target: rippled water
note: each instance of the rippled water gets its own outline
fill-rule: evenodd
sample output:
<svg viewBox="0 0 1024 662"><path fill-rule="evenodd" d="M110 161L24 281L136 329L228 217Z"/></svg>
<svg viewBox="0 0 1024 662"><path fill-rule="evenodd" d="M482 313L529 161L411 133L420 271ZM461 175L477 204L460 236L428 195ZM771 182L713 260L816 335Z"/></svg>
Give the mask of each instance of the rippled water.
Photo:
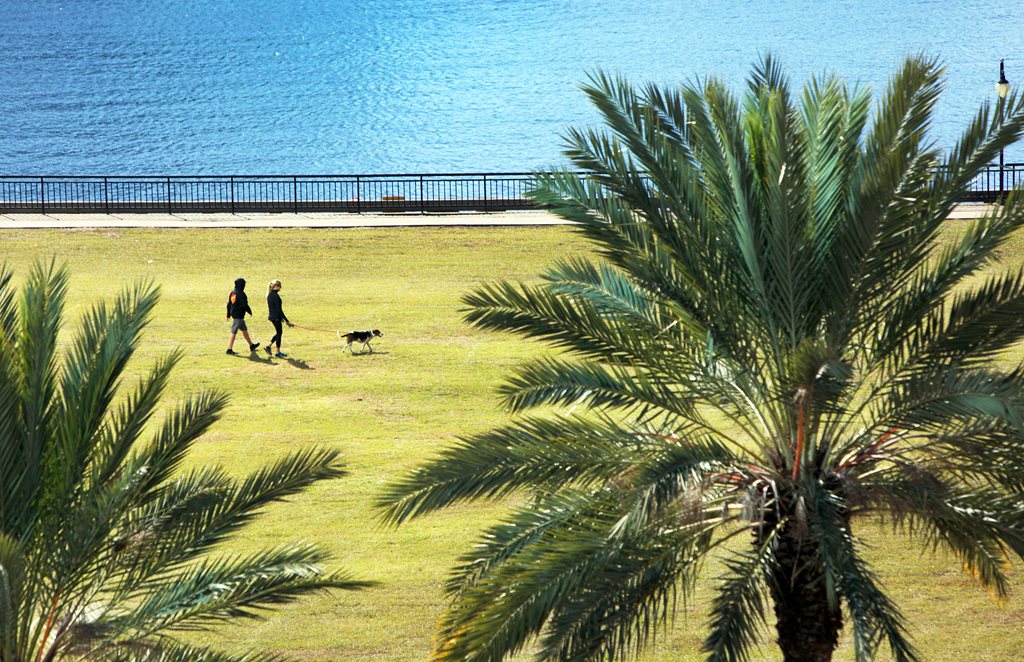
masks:
<svg viewBox="0 0 1024 662"><path fill-rule="evenodd" d="M948 146L981 100L993 98L999 57L1006 57L1009 80L1024 85L1024 5L1011 2L851 0L828 3L685 0L419 0L257 1L229 0L0 0L0 174L204 174L518 171L560 162L560 136L567 125L591 122L594 116L576 85L598 67L642 81L677 82L714 73L737 87L760 52L778 53L798 81L813 71L831 70L880 90L905 53L919 50L940 56L948 67L947 91L940 105L934 138ZM1013 150L1006 157L1024 161L1024 150Z"/></svg>

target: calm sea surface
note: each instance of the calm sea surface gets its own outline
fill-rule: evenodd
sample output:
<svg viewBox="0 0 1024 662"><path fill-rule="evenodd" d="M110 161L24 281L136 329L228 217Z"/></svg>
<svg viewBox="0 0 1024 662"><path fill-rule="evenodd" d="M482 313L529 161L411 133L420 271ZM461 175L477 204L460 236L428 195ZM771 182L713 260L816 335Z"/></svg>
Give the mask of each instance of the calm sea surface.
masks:
<svg viewBox="0 0 1024 662"><path fill-rule="evenodd" d="M943 146L951 144L980 102L993 98L999 58L1005 56L1010 83L1024 86L1024 3L969 0L838 0L833 2L669 0L335 0L0 0L0 174L213 174L521 171L561 162L561 135L566 125L591 123L595 117L576 86L597 67L637 80L676 83L713 73L737 88L759 53L776 52L799 82L813 72L830 70L880 91L906 52L921 51L940 56L948 68L947 90L941 102L934 137ZM1007 160L1024 160L1024 149L1013 149Z"/></svg>

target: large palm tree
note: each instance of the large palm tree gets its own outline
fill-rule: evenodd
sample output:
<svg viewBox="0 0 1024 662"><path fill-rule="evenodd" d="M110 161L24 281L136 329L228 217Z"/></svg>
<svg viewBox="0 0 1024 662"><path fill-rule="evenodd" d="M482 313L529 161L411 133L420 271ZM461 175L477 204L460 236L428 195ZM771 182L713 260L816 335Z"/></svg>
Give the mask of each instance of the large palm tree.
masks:
<svg viewBox="0 0 1024 662"><path fill-rule="evenodd" d="M46 662L59 659L161 660L278 660L273 654L231 655L181 643L169 636L176 630L197 629L231 619L257 615L260 611L316 591L360 586L341 574L324 572L325 552L315 546L289 543L247 554L213 555L218 545L251 521L265 506L344 472L334 451L319 449L300 451L268 465L241 481L214 467L180 468L192 444L217 420L228 399L222 392L202 392L166 414L162 423L152 420L179 352L162 358L130 391L120 388L124 370L157 303L157 289L145 283L126 290L111 303L93 305L64 351L58 341L68 276L53 265L35 265L17 298L9 269L0 271L0 662Z"/></svg>
<svg viewBox="0 0 1024 662"><path fill-rule="evenodd" d="M537 200L550 205L592 243L601 259L564 258L535 285L504 282L481 287L464 298L470 324L541 339L560 352L520 366L501 388L505 406L517 414L541 405L547 411L465 439L390 487L380 506L394 524L460 501L522 493L522 504L466 554L447 587L453 602L441 622L436 659L497 660L535 640L540 659L621 659L643 646L670 617L677 596L688 596L705 559L712 554L722 559L705 647L710 660L744 660L771 616L785 660L829 661L846 622L859 661L886 647L897 661L916 658L904 618L863 556L854 523L866 516L888 520L927 546L947 546L998 596L1007 593L1009 558L1024 551L1024 374L997 359L1024 336L1024 273L977 275L1024 220L1021 198L1013 193L979 222L950 229L943 223L976 174L1022 133L1024 106L1017 96L980 109L957 144L944 155L927 137L943 74L935 60L909 57L873 110L870 93L829 76L810 80L796 99L777 63L769 57L756 66L740 99L714 79L676 89L641 87L598 73L584 89L603 117L604 128L569 131L567 155L588 177L565 172L538 175Z"/></svg>

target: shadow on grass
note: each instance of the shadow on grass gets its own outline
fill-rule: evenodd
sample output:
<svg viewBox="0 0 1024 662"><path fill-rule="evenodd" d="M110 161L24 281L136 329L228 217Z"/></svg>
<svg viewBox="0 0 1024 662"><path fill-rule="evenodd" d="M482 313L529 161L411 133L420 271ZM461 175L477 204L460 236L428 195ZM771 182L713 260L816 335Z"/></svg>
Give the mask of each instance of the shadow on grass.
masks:
<svg viewBox="0 0 1024 662"><path fill-rule="evenodd" d="M303 370L315 370L309 364L302 360L288 357L284 360L293 367Z"/></svg>
<svg viewBox="0 0 1024 662"><path fill-rule="evenodd" d="M372 352L360 352L350 353L351 356L356 357L368 357L378 355L387 355L390 353L386 351L375 350ZM348 354L350 352L345 352Z"/></svg>
<svg viewBox="0 0 1024 662"><path fill-rule="evenodd" d="M248 357L250 361L267 365L273 365L273 363L269 357L265 358L261 357L257 352L251 352Z"/></svg>

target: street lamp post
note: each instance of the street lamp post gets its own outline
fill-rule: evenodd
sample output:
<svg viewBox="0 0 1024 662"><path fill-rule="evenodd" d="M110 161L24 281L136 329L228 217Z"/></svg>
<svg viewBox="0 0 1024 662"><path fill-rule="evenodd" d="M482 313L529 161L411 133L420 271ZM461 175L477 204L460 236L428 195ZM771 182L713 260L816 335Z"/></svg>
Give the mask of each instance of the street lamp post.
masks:
<svg viewBox="0 0 1024 662"><path fill-rule="evenodd" d="M1000 99L1005 99L1010 89L1010 85L1005 76L1004 60L1000 59L1000 76L999 80L995 85L996 92ZM999 200L1003 200L1004 184L1004 155L1002 147L1000 151L999 176Z"/></svg>

